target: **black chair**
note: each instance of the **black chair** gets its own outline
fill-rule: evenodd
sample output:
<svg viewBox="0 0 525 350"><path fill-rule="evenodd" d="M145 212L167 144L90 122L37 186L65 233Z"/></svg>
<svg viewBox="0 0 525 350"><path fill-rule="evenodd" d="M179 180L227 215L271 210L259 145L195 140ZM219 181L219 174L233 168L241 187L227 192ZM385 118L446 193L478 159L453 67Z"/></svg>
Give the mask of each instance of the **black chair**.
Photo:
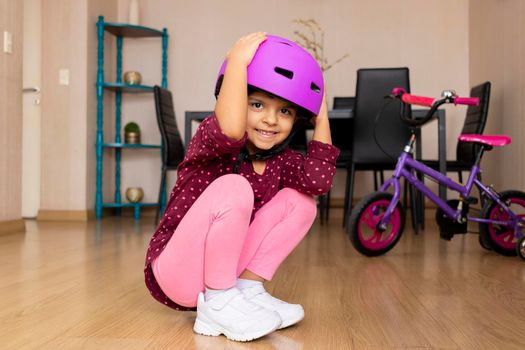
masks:
<svg viewBox="0 0 525 350"><path fill-rule="evenodd" d="M473 87L470 91L470 96L479 98L481 103L477 106L469 106L467 110L465 119L461 134L482 134L484 130L487 120L490 96L491 84L489 81ZM462 176L462 171L469 171L475 162L477 153L480 146L474 143L458 142L456 150L456 160L447 160L446 164L447 172L457 172L460 183L463 181ZM422 160L423 163L434 169L438 169L439 165L437 160Z"/></svg>
<svg viewBox="0 0 525 350"><path fill-rule="evenodd" d="M488 81L471 88L470 93L470 97L478 97L481 103L477 106L468 106L465 119L461 134L482 134L486 124L488 113L491 87L491 83ZM462 171L470 171L475 162L480 145L474 143L458 142L456 149L456 160L446 160L446 166L447 172L457 172L459 182L463 182ZM439 162L436 160L419 160L426 165L436 170L439 170ZM421 211L420 216L421 223L424 224L424 211ZM480 193L479 199L482 208L484 204L484 200ZM478 179L481 180L481 173L478 173Z"/></svg>
<svg viewBox="0 0 525 350"><path fill-rule="evenodd" d="M159 222L159 217L164 211L166 203L166 179L167 171L172 170L176 170L178 166L183 160L185 152L180 133L177 126L174 109L173 101L171 92L158 86L154 86L154 92L157 120L162 142L161 156L162 160L161 177L159 192L158 203L159 204L156 217L156 222Z"/></svg>
<svg viewBox="0 0 525 350"><path fill-rule="evenodd" d="M350 214L354 189L355 172L362 170L373 171L394 170L399 155L410 136L410 131L408 126L402 123L399 117L399 104L386 99L385 96L391 94L393 87L401 87L410 92L409 75L409 68L379 68L377 69L360 69L357 73L356 95L353 122L353 139L351 159L347 175L343 223L345 227L347 218ZM413 225L417 229L416 217L413 213ZM411 119L411 112L409 108L406 115ZM415 208L414 198L412 194L412 208ZM381 111L380 119L376 120Z"/></svg>
<svg viewBox="0 0 525 350"><path fill-rule="evenodd" d="M336 163L336 168L341 169L348 169L351 158L352 138L348 136L352 135L352 119L330 119L330 127L332 140L332 144L340 149L340 154ZM319 212L321 225L328 221L330 205L331 191L326 194L319 197ZM334 97L333 102L333 109L354 109L355 101L355 97Z"/></svg>
<svg viewBox="0 0 525 350"><path fill-rule="evenodd" d="M353 109L355 105L355 97L334 97L333 100L333 109Z"/></svg>
<svg viewBox="0 0 525 350"><path fill-rule="evenodd" d="M348 136L352 134L352 120L330 120L330 126L333 146L334 145L339 148L341 152L338 158L336 166L339 169L348 169L351 160L352 138ZM334 97L333 102L333 109L349 109L354 110L355 106L355 97ZM319 207L321 222L328 221L329 215L331 193L329 191L326 195L320 198L320 203ZM374 170L374 189L378 190L378 177L382 183L384 180L384 175L382 171Z"/></svg>

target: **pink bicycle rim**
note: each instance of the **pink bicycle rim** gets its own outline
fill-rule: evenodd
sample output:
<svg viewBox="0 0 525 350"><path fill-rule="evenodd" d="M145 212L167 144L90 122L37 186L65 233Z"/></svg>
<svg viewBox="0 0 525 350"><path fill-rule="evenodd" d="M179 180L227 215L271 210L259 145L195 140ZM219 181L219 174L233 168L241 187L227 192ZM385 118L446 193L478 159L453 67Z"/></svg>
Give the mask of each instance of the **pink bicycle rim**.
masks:
<svg viewBox="0 0 525 350"><path fill-rule="evenodd" d="M516 240L514 236L514 229L511 227L504 227L504 233L498 233L493 224L488 225L490 235L492 239L496 244L502 248L509 250L515 249L516 245ZM509 215L505 212L499 212L500 205L496 205L490 212L489 218L493 220L505 221L509 220ZM518 198L509 198L511 205L514 204L521 206L525 211L525 201ZM518 214L518 216L521 220L525 219L525 214Z"/></svg>
<svg viewBox="0 0 525 350"><path fill-rule="evenodd" d="M391 200L382 199L371 203L368 207L367 207L358 224L358 236L359 240L363 246L371 250L380 250L385 248L395 240L401 225L401 216L399 211L396 206L390 220L390 222L385 232L380 232L375 228L384 215L384 211L388 206ZM374 209L379 206L383 208L383 211L377 214L377 215L373 213ZM367 236L363 229L363 225L369 228L372 233Z"/></svg>

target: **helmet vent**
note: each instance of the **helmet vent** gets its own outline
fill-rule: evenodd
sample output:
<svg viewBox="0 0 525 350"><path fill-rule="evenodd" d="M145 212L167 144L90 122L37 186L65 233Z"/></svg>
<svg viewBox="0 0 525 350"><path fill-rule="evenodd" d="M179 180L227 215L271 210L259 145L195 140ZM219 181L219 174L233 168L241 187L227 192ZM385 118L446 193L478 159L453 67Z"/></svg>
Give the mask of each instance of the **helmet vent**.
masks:
<svg viewBox="0 0 525 350"><path fill-rule="evenodd" d="M320 88L313 82L312 82L310 87L312 91L317 92L315 93L320 93Z"/></svg>
<svg viewBox="0 0 525 350"><path fill-rule="evenodd" d="M281 41L278 43L290 46L293 46L291 44L286 42Z"/></svg>
<svg viewBox="0 0 525 350"><path fill-rule="evenodd" d="M277 67L275 67L274 70L277 73L284 76L289 79L293 79L293 77L294 73L291 71L283 68Z"/></svg>

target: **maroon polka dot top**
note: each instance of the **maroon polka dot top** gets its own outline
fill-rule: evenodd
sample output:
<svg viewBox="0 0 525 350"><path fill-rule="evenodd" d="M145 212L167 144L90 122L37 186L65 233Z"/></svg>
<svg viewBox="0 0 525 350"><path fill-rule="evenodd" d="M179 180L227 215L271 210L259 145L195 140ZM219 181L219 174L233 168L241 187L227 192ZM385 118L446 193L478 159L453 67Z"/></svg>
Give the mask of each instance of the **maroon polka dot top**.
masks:
<svg viewBox="0 0 525 350"><path fill-rule="evenodd" d="M223 133L215 116L213 114L201 123L187 150L184 160L178 167L178 178L169 198L164 215L151 239L147 252L144 271L145 275L145 283L153 297L161 303L178 310L195 310L175 303L164 294L156 281L151 268L151 263L163 250L180 222L191 206L212 181L223 175L232 173L234 164L237 156L247 139L246 135L240 140L231 139ZM329 191L336 169L335 164L339 151L336 147L316 141L310 141L306 156L287 148L277 155L267 160L266 166L263 174L259 175L254 171L251 161L243 162L239 168L239 174L245 177L252 186L254 193L254 203L253 214L274 197L279 190L286 187L292 188L302 193L312 195L320 195Z"/></svg>

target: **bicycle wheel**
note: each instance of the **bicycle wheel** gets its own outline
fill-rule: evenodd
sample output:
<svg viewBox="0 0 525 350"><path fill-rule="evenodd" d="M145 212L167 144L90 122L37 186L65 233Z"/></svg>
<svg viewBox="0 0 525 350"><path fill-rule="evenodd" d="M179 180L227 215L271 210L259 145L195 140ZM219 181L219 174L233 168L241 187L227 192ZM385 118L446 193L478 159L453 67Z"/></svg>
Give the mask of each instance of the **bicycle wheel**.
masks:
<svg viewBox="0 0 525 350"><path fill-rule="evenodd" d="M515 256L517 252L516 248L517 240L514 234L514 228L508 226L493 224L480 223L480 239L498 253L507 256ZM500 193L500 198L520 219L525 220L525 193L520 191L505 191ZM509 216L501 206L496 201L491 201L486 203L480 216L485 219L504 221L509 221Z"/></svg>
<svg viewBox="0 0 525 350"><path fill-rule="evenodd" d="M525 260L525 236L519 239L516 247L516 251L518 255L521 259Z"/></svg>
<svg viewBox="0 0 525 350"><path fill-rule="evenodd" d="M404 224L404 213L401 204L398 202L391 216L390 221L386 229L382 233L377 229L377 225L384 215L388 206L392 200L393 196L389 193L383 192L375 192L360 200L352 212L347 228L349 237L355 249L365 256L376 256L384 254L394 247L399 240L403 232Z"/></svg>

